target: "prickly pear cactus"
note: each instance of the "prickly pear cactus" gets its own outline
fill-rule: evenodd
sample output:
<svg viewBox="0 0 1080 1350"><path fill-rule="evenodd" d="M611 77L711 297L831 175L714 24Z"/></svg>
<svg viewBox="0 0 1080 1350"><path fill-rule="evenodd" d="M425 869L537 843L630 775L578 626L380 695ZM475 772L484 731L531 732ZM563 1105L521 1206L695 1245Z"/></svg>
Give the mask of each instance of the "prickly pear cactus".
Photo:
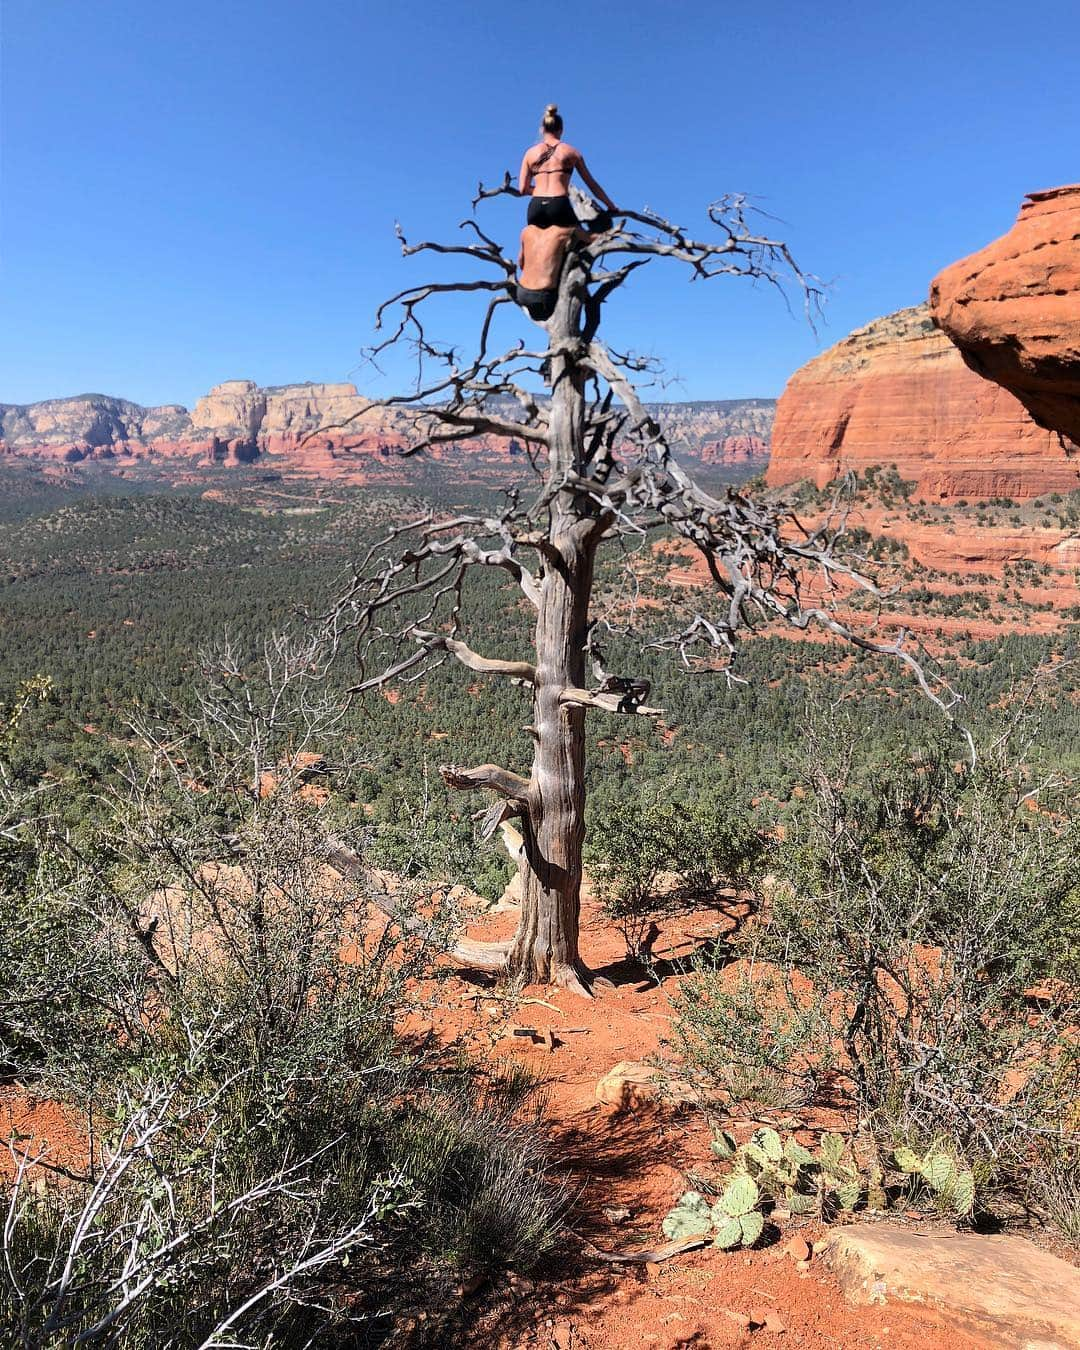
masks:
<svg viewBox="0 0 1080 1350"><path fill-rule="evenodd" d="M698 1191L687 1191L676 1205L663 1220L662 1227L664 1233L669 1239L676 1241L709 1232L713 1228L709 1203Z"/></svg>
<svg viewBox="0 0 1080 1350"><path fill-rule="evenodd" d="M774 1129L766 1127L755 1131L745 1146L746 1154L761 1166L768 1167L779 1162L783 1156L783 1146L779 1133Z"/></svg>
<svg viewBox="0 0 1080 1350"><path fill-rule="evenodd" d="M922 1166L922 1174L930 1187L945 1205L960 1217L964 1217L971 1213L974 1207L975 1193L974 1174L969 1170L963 1170L958 1167L954 1158L948 1154L940 1152L929 1152Z"/></svg>
<svg viewBox="0 0 1080 1350"><path fill-rule="evenodd" d="M793 1135L783 1137L772 1127L762 1127L740 1146L728 1131L716 1131L711 1145L714 1156L731 1167L723 1193L711 1204L698 1191L688 1191L664 1220L663 1229L668 1238L677 1239L713 1231L715 1247L730 1250L753 1245L761 1237L770 1203L792 1215L834 1217L839 1212L851 1212L864 1203L871 1210L885 1210L890 1202L885 1187L885 1172L874 1149L868 1165L861 1165L856 1146L835 1131L821 1134L816 1152L797 1141ZM976 1185L973 1173L959 1165L952 1153L939 1146L922 1156L906 1145L896 1149L890 1163L895 1169L922 1181L943 1206L962 1218L974 1212Z"/></svg>
<svg viewBox="0 0 1080 1350"><path fill-rule="evenodd" d="M719 1130L714 1135L711 1145L711 1151L715 1157L722 1161L727 1161L733 1158L738 1150L735 1138L727 1131Z"/></svg>
<svg viewBox="0 0 1080 1350"><path fill-rule="evenodd" d="M830 1170L837 1170L841 1165L846 1146L844 1137L836 1133L826 1132L821 1135L819 1143L819 1153L822 1166Z"/></svg>
<svg viewBox="0 0 1080 1350"><path fill-rule="evenodd" d="M764 1228L764 1216L759 1210L734 1218L729 1218L718 1228L713 1245L726 1250L752 1246L760 1237Z"/></svg>
<svg viewBox="0 0 1080 1350"><path fill-rule="evenodd" d="M974 1173L969 1170L962 1170L957 1173L948 1198L955 1212L962 1217L966 1217L972 1213L974 1209L976 1188Z"/></svg>
<svg viewBox="0 0 1080 1350"><path fill-rule="evenodd" d="M942 1203L959 1217L968 1217L974 1210L976 1188L974 1174L968 1169L960 1168L953 1157L944 1151L931 1149L923 1158L907 1147L900 1147L894 1151L894 1163L898 1170L910 1175L921 1177Z"/></svg>
<svg viewBox="0 0 1080 1350"><path fill-rule="evenodd" d="M744 1175L736 1175L730 1179L714 1208L714 1216L740 1217L754 1209L760 1201L760 1191L756 1183L751 1177Z"/></svg>
<svg viewBox="0 0 1080 1350"><path fill-rule="evenodd" d="M784 1143L783 1154L788 1163L797 1168L810 1167L814 1165L816 1160L812 1152L797 1142L794 1135L790 1135Z"/></svg>
<svg viewBox="0 0 1080 1350"><path fill-rule="evenodd" d="M755 1181L746 1174L737 1174L731 1178L712 1210L712 1220L716 1227L715 1245L724 1249L730 1249L740 1246L750 1246L760 1238L764 1225L764 1217L757 1207L761 1199L761 1193Z"/></svg>
<svg viewBox="0 0 1080 1350"><path fill-rule="evenodd" d="M924 1160L921 1171L923 1176L932 1189L940 1193L948 1189L955 1177L956 1169L953 1159L944 1153L932 1153Z"/></svg>
<svg viewBox="0 0 1080 1350"><path fill-rule="evenodd" d="M916 1174L921 1172L923 1161L910 1147L902 1146L895 1150L893 1159L895 1167L900 1171L906 1174Z"/></svg>

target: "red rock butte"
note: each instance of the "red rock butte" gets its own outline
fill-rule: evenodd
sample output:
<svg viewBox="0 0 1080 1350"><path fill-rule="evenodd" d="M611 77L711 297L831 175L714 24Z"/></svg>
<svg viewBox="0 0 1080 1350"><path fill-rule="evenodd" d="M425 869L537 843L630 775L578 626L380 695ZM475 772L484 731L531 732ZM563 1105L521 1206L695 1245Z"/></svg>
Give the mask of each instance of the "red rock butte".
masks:
<svg viewBox="0 0 1080 1350"><path fill-rule="evenodd" d="M0 455L41 461L49 475L78 476L81 465L98 462L123 476L158 462L193 478L214 465L226 468L255 464L293 476L389 485L408 484L417 467L400 453L419 440L422 415L414 410L373 405L350 384L301 384L263 388L246 379L219 383L188 412L180 404L151 408L97 393L24 405L0 405ZM655 404L678 450L704 465L748 471L764 468L775 404L770 398ZM501 476L508 461L525 459L525 445L489 436L432 447L424 456L441 470L471 481L488 474Z"/></svg>
<svg viewBox="0 0 1080 1350"><path fill-rule="evenodd" d="M849 470L863 471L873 465L895 465L903 479L916 481L916 496L929 500L996 497L1022 499L1080 488L1080 457L1072 459L1057 435L1039 426L1013 394L971 371L952 342L934 327L926 303L881 318L852 333L792 375L777 407L767 481L777 486L810 479L820 488Z"/></svg>
<svg viewBox="0 0 1080 1350"><path fill-rule="evenodd" d="M1011 230L984 248L944 269L932 283L930 295L932 319L957 346L971 369L1015 394L1040 426L1054 430L1074 444L1069 449L1080 447L1080 184L1029 193Z"/></svg>

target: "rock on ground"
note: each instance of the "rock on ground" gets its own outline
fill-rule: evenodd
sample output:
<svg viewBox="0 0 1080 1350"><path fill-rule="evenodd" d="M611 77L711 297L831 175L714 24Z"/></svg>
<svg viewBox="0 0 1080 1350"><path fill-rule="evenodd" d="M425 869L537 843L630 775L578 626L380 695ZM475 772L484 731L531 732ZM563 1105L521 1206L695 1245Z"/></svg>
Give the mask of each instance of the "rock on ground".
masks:
<svg viewBox="0 0 1080 1350"><path fill-rule="evenodd" d="M1080 1345L1080 1270L1019 1237L949 1233L927 1233L897 1226L860 1224L837 1231L830 1238L824 1254L850 1301L862 1304L882 1304L894 1301L921 1303L935 1308L960 1327L986 1335L989 1344L1034 1350L1073 1350Z"/></svg>
<svg viewBox="0 0 1080 1350"><path fill-rule="evenodd" d="M694 1100L694 1094L685 1084L665 1080L658 1066L638 1061L620 1061L598 1080L595 1090L596 1101L618 1110L632 1110L664 1100L674 1104L684 1104Z"/></svg>

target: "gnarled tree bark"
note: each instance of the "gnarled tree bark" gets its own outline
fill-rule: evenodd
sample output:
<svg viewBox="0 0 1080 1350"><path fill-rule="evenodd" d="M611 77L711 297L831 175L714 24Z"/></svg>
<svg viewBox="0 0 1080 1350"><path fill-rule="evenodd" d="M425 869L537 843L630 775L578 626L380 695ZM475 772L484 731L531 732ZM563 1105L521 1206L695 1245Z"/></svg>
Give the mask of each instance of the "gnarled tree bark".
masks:
<svg viewBox="0 0 1080 1350"><path fill-rule="evenodd" d="M547 981L587 992L591 981L579 954L580 895L585 824L585 710L562 701L567 689L583 686L596 553L600 536L595 509L585 509L576 488L557 490L550 509L545 568L540 586L534 645L537 658L534 704L535 747L525 815L521 913L518 932L508 961L511 973L525 982ZM548 432L548 481L553 484L582 475L585 425L584 370L575 356L585 275L578 256L571 254L564 269L558 304L549 324L551 403Z"/></svg>

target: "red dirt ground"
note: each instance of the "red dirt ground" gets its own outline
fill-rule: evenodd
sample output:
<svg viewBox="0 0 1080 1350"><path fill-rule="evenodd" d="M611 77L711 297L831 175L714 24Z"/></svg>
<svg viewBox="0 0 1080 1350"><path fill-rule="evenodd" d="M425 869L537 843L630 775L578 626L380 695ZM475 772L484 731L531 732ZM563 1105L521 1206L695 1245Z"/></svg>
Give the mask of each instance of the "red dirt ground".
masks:
<svg viewBox="0 0 1080 1350"><path fill-rule="evenodd" d="M29 1136L31 1156L44 1151L50 1160L62 1166L77 1168L83 1164L87 1154L85 1127L62 1107L51 1101L35 1098L16 1085L0 1089L0 1143L6 1146L9 1140ZM0 1178L14 1176L16 1161L7 1147L0 1147Z"/></svg>
<svg viewBox="0 0 1080 1350"><path fill-rule="evenodd" d="M583 953L594 969L614 984L592 1002L563 991L543 991L514 1005L500 998L494 986L453 974L441 984L441 1005L431 1013L432 1033L443 1043L456 1042L489 1057L517 1057L534 1071L545 1085L555 1151L563 1162L575 1198L570 1226L595 1246L608 1251L662 1245L661 1220L686 1187L686 1169L713 1170L708 1129L697 1108L644 1107L634 1111L616 1111L596 1101L596 1081L621 1060L644 1060L661 1049L672 1022L670 996L679 978L670 967L730 926L716 911L668 918L654 947L662 982L659 989L624 959L623 938L586 902L583 915ZM613 1266L577 1253L554 1276L518 1283L501 1310L480 1318L474 1344L516 1350L628 1350L638 1346L714 1348L783 1345L815 1350L855 1347L964 1350L989 1344L946 1325L936 1313L907 1306L856 1308L846 1303L834 1278L817 1256L801 1271L784 1248L794 1235L819 1240L823 1227L788 1221L778 1242L757 1251L728 1254L710 1248L649 1266ZM511 934L514 914L501 914L470 930L472 936L492 938ZM513 1026L554 1033L555 1047L510 1033ZM737 1119L731 1123L737 1137L745 1137L759 1122ZM603 1210L629 1209L631 1218L615 1225ZM771 1325L748 1331L739 1323L748 1314Z"/></svg>

